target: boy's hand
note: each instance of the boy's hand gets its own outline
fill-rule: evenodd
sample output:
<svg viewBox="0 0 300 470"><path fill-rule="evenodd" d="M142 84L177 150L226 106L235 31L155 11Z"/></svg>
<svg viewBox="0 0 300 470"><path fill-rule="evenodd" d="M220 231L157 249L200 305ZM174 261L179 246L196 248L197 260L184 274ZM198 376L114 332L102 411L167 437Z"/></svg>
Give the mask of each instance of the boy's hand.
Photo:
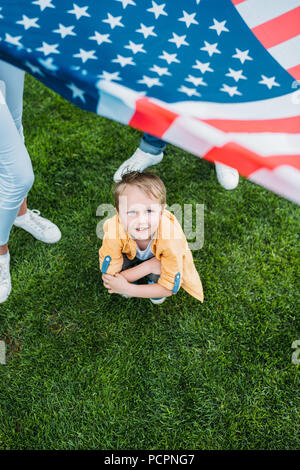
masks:
<svg viewBox="0 0 300 470"><path fill-rule="evenodd" d="M107 288L109 293L125 294L127 293L130 286L130 283L119 273L114 274L116 275L102 274L102 276L103 282L105 287Z"/></svg>

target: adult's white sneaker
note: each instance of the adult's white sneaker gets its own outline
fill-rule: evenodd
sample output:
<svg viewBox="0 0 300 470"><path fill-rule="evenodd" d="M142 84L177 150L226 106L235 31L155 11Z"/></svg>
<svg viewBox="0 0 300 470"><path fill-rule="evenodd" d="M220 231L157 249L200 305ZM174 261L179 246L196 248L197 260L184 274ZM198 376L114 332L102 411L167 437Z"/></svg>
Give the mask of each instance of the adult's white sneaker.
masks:
<svg viewBox="0 0 300 470"><path fill-rule="evenodd" d="M0 303L2 303L6 301L11 291L11 287L10 266L10 255L8 251L7 255L0 255Z"/></svg>
<svg viewBox="0 0 300 470"><path fill-rule="evenodd" d="M239 174L237 170L233 168L223 164L219 163L216 162L215 164L217 179L218 181L224 189L229 190L235 189L238 185L239 181Z"/></svg>
<svg viewBox="0 0 300 470"><path fill-rule="evenodd" d="M116 183L121 181L123 174L129 173L133 171L138 171L142 172L146 168L157 164L161 162L163 158L163 152L157 155L154 155L143 151L138 147L132 156L121 164L121 165L115 173L113 178Z"/></svg>
<svg viewBox="0 0 300 470"><path fill-rule="evenodd" d="M61 238L61 233L58 227L53 223L47 219L40 216L40 211L27 209L27 211L24 215L20 216L15 219L14 225L23 229L28 232L32 235L37 239L45 243L49 243L49 244L58 242Z"/></svg>

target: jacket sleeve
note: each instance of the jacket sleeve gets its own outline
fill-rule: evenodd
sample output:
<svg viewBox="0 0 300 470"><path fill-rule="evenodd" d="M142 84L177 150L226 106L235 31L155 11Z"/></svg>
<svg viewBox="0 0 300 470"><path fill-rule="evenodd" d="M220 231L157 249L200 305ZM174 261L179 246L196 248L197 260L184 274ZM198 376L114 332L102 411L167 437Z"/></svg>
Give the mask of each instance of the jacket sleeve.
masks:
<svg viewBox="0 0 300 470"><path fill-rule="evenodd" d="M161 285L170 290L175 294L177 293L182 283L183 269L183 251L181 246L175 244L174 246L170 247L170 246L163 250L160 260L161 262L161 273L160 277L157 282Z"/></svg>
<svg viewBox="0 0 300 470"><path fill-rule="evenodd" d="M123 262L122 247L120 239L116 238L110 238L109 234L107 220L104 224L104 236L102 245L99 251L100 269L102 273L113 274L118 273L122 270Z"/></svg>

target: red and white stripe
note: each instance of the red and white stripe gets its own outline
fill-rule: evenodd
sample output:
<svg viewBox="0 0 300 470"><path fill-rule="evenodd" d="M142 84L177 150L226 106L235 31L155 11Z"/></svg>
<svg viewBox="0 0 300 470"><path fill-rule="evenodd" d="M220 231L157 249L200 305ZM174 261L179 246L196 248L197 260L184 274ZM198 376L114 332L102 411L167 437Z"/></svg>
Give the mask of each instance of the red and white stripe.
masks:
<svg viewBox="0 0 300 470"><path fill-rule="evenodd" d="M287 70L295 79L300 79L300 0L231 0L239 13L245 22L262 44L281 66Z"/></svg>

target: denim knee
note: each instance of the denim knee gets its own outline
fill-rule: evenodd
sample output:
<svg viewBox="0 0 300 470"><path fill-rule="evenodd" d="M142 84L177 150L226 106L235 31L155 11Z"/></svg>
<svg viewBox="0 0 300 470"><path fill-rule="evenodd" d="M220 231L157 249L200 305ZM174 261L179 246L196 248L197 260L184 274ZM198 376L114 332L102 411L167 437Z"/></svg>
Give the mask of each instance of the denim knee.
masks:
<svg viewBox="0 0 300 470"><path fill-rule="evenodd" d="M18 206L20 206L24 199L27 195L31 188L34 182L34 175L31 163L29 160L28 164L23 166L23 168L19 168L12 176L10 180L9 188L6 187L6 202L10 201L6 208L10 208L12 209Z"/></svg>
<svg viewBox="0 0 300 470"><path fill-rule="evenodd" d="M160 278L160 275L159 275L153 273L147 275L147 280L152 282L157 283L159 278Z"/></svg>
<svg viewBox="0 0 300 470"><path fill-rule="evenodd" d="M27 196L28 193L32 187L35 179L34 173L31 165L31 168L27 171L26 175L23 175L22 182L22 188L24 193L25 191L25 196L23 197Z"/></svg>

